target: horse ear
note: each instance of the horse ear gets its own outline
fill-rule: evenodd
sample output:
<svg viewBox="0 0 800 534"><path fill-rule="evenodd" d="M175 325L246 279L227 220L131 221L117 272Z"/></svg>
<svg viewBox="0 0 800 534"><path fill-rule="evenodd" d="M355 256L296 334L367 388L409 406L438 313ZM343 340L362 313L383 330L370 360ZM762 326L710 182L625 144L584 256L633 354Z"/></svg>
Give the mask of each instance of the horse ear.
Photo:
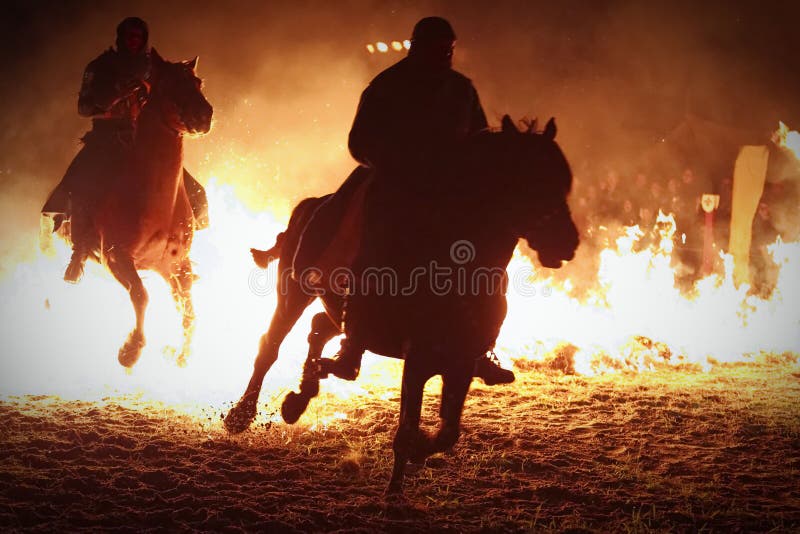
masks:
<svg viewBox="0 0 800 534"><path fill-rule="evenodd" d="M185 63L188 67L194 71L196 68L198 63L199 57L200 56L194 56L196 57L191 60L185 62Z"/></svg>
<svg viewBox="0 0 800 534"><path fill-rule="evenodd" d="M502 127L502 132L507 133L519 133L519 131L515 125L513 121L508 114L503 116L501 123Z"/></svg>
<svg viewBox="0 0 800 534"><path fill-rule="evenodd" d="M555 138L557 130L555 123L554 118L550 118L546 125L543 133L544 137L545 137L551 140Z"/></svg>

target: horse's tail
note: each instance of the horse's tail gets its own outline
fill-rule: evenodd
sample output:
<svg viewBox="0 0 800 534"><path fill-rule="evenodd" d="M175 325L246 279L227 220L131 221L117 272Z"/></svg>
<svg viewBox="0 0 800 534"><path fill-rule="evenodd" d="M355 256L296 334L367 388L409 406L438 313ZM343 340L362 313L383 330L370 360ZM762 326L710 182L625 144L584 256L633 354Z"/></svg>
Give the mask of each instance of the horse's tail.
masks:
<svg viewBox="0 0 800 534"><path fill-rule="evenodd" d="M253 248L250 249L254 261L258 267L265 269L269 266L270 263L280 257L283 242L285 236L285 232L280 232L276 238L276 241L272 248L266 251Z"/></svg>
<svg viewBox="0 0 800 534"><path fill-rule="evenodd" d="M287 247L290 252L296 248L303 230L316 209L321 204L331 195L321 197L314 197L306 198L297 205L293 211L285 231L278 234L276 241L271 249L264 251L252 248L251 253L256 264L262 268L267 268L270 263L280 258L283 248Z"/></svg>

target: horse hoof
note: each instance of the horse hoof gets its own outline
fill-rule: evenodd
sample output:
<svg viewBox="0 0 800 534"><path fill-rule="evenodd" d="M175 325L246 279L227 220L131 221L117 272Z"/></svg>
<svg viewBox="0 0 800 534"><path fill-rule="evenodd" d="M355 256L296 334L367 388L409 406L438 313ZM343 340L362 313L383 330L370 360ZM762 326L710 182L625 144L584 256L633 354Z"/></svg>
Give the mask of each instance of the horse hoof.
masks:
<svg viewBox="0 0 800 534"><path fill-rule="evenodd" d="M63 279L67 282L73 284L78 284L81 280L83 276L84 272L84 263L79 259L73 257L68 266L65 272Z"/></svg>
<svg viewBox="0 0 800 534"><path fill-rule="evenodd" d="M402 481L392 480L384 492L384 496L388 504L391 504L396 506L408 504L404 496L402 486Z"/></svg>
<svg viewBox="0 0 800 534"><path fill-rule="evenodd" d="M118 353L118 361L123 367L130 368L134 366L140 357L143 348L145 344L145 339L143 335L131 331L126 341L120 349Z"/></svg>
<svg viewBox="0 0 800 534"><path fill-rule="evenodd" d="M297 422L302 414L304 413L310 401L311 396L301 393L289 392L286 396L281 406L281 414L284 421L288 424L293 424Z"/></svg>
<svg viewBox="0 0 800 534"><path fill-rule="evenodd" d="M229 412L224 419L224 425L227 431L232 434L237 434L246 431L255 418L256 412L256 401L252 400L240 400Z"/></svg>
<svg viewBox="0 0 800 534"><path fill-rule="evenodd" d="M428 433L421 429L418 429L413 436L409 436L408 445L408 461L413 464L421 465L424 464L428 457L435 453L435 441Z"/></svg>
<svg viewBox="0 0 800 534"><path fill-rule="evenodd" d="M270 263L275 259L270 253L270 251L264 251L253 248L251 248L250 251L253 258L254 262L259 268L266 269L268 268Z"/></svg>

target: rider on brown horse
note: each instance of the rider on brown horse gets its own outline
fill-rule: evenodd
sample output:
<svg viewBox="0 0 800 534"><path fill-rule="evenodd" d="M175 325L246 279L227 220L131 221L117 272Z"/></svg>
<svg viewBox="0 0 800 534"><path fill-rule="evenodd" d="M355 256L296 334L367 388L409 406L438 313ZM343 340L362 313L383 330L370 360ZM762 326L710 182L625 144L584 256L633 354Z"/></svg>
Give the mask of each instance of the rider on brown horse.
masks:
<svg viewBox="0 0 800 534"><path fill-rule="evenodd" d="M396 242L386 243L387 230L401 224L405 218L414 216L414 196L419 187L415 182L420 169L446 154L463 139L488 127L476 90L469 79L451 68L456 35L447 20L437 17L426 17L414 26L409 56L379 74L363 92L349 137L349 149L354 158L362 164L332 198L316 212L303 237L323 234L327 221L346 208L359 184L370 181L364 209L364 230L359 253L355 261L354 272L361 273L367 268L389 264L387 254L394 254L402 245ZM340 378L351 380L357 378L364 349L358 318L363 300L356 290L349 297L346 316L348 337L344 340L330 371ZM492 352L476 360L475 374L489 384L511 383L514 379L514 373L500 367ZM313 264L301 245L294 260L296 273Z"/></svg>
<svg viewBox="0 0 800 534"><path fill-rule="evenodd" d="M73 255L64 277L66 281L76 283L81 279L86 259L97 246L97 233L91 222L90 210L95 207L129 157L138 116L149 95L150 56L148 46L148 26L141 18L128 17L117 26L116 49L110 48L97 57L85 69L78 101L79 115L92 118L92 130L82 138L83 147L69 167L65 175L42 209L42 213L54 217L56 231L64 219L70 219L70 237L73 244ZM208 224L205 190L184 168L184 182L191 202L197 229L205 228Z"/></svg>

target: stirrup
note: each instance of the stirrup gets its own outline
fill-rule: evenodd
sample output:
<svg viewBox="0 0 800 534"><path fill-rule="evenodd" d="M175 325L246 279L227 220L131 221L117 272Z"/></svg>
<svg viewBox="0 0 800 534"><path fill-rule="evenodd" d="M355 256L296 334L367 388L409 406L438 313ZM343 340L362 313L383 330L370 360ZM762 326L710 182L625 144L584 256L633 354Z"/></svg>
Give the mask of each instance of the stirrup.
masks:
<svg viewBox="0 0 800 534"><path fill-rule="evenodd" d="M500 364L501 363L495 352L492 350L486 353L479 358L475 360L474 376L482 379L486 385L494 385L513 383L516 377L512 371L502 368Z"/></svg>
<svg viewBox="0 0 800 534"><path fill-rule="evenodd" d="M74 253L67 268L64 275L64 280L69 283L75 284L79 283L84 273L84 268L86 259L79 256Z"/></svg>
<svg viewBox="0 0 800 534"><path fill-rule="evenodd" d="M353 381L359 376L363 354L363 350L358 352L353 355L345 355L349 349L342 349L331 358L322 358L319 362L322 375L332 374L337 377L344 380Z"/></svg>

